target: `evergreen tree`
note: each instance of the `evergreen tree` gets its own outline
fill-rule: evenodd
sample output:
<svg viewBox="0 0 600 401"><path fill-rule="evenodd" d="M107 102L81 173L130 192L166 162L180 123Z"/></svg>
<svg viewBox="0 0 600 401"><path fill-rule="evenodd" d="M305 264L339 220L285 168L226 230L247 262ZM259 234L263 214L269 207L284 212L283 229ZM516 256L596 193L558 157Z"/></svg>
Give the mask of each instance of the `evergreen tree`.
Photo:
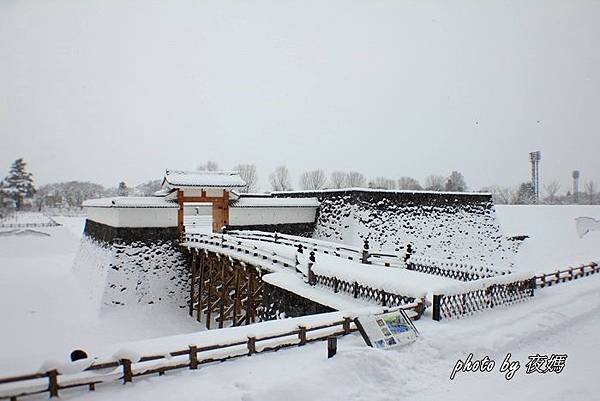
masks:
<svg viewBox="0 0 600 401"><path fill-rule="evenodd" d="M128 196L129 194L129 189L126 184L124 181L120 182L118 187L117 192L119 196Z"/></svg>
<svg viewBox="0 0 600 401"><path fill-rule="evenodd" d="M535 193L534 188L531 182L525 182L520 185L516 194L516 198L514 202L516 204L533 204L535 199Z"/></svg>
<svg viewBox="0 0 600 401"><path fill-rule="evenodd" d="M464 192L468 189L464 178L462 174L457 171L453 171L447 179L446 181L445 188L446 191L459 192Z"/></svg>
<svg viewBox="0 0 600 401"><path fill-rule="evenodd" d="M21 158L14 161L9 171L9 175L5 178L4 191L6 193L14 200L15 204L16 210L21 210L24 199L32 198L36 191L33 182L33 178L32 174L27 172L25 161Z"/></svg>

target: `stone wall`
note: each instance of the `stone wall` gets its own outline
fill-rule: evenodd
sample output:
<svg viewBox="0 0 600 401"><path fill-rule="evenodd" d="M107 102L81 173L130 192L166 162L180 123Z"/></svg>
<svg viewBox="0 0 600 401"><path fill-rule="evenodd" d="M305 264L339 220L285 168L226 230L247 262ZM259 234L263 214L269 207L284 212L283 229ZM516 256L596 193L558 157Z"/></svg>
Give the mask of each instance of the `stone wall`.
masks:
<svg viewBox="0 0 600 401"><path fill-rule="evenodd" d="M83 276L101 307L166 303L182 308L187 308L190 274L187 254L180 249L177 239L177 228L116 228L87 220L83 240L75 262L75 269Z"/></svg>
<svg viewBox="0 0 600 401"><path fill-rule="evenodd" d="M126 227L114 227L100 223L87 219L85 225L84 234L101 242L125 242L125 243L137 241L152 241L156 240L163 241L168 241L177 240L179 236L177 227L134 228Z"/></svg>
<svg viewBox="0 0 600 401"><path fill-rule="evenodd" d="M425 257L501 267L509 267L512 260L511 246L505 238L496 219L493 202L490 194L368 190L354 189L349 190L298 191L274 193L275 197L316 197L321 204L317 216L317 223L313 237L361 247L365 238L368 238L372 250L379 250L404 254L409 243L415 255Z"/></svg>

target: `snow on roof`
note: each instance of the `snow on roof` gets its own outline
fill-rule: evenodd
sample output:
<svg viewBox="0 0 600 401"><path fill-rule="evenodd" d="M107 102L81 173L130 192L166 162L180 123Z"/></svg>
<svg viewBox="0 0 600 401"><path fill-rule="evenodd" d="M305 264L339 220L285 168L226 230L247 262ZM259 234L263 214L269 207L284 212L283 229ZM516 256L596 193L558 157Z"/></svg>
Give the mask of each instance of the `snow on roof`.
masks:
<svg viewBox="0 0 600 401"><path fill-rule="evenodd" d="M247 185L237 173L233 172L199 171L190 171L166 170L163 183L167 183L171 187L193 186L204 187L243 187Z"/></svg>
<svg viewBox="0 0 600 401"><path fill-rule="evenodd" d="M83 207L114 208L178 208L179 206L176 202L168 200L163 197L150 196L148 197L119 197L103 198L87 200L83 202Z"/></svg>
<svg viewBox="0 0 600 401"><path fill-rule="evenodd" d="M274 198L258 197L254 198L250 197L242 197L232 204L232 207L318 207L320 204L316 198Z"/></svg>

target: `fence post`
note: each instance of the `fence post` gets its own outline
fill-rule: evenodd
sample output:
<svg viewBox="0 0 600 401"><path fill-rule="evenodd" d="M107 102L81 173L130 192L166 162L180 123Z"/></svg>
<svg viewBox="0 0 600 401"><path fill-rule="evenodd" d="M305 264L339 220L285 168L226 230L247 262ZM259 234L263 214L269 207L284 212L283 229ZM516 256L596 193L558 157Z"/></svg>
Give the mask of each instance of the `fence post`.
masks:
<svg viewBox="0 0 600 401"><path fill-rule="evenodd" d="M328 339L327 343L328 359L331 358L336 355L337 351L337 337L335 336L329 336Z"/></svg>
<svg viewBox="0 0 600 401"><path fill-rule="evenodd" d="M542 274L541 277L541 281L542 281L540 286L542 287L540 288L544 288L545 286L546 279L546 275L544 274Z"/></svg>
<svg viewBox="0 0 600 401"><path fill-rule="evenodd" d="M362 253L362 258L361 262L364 264L368 264L369 252L369 243L367 238L365 238L364 241L364 245Z"/></svg>
<svg viewBox="0 0 600 401"><path fill-rule="evenodd" d="M343 330L345 335L349 334L350 332L350 325L351 319L348 317L344 317L343 326Z"/></svg>
<svg viewBox="0 0 600 401"><path fill-rule="evenodd" d="M247 347L248 349L248 354L249 356L255 353L256 353L256 338L254 337L248 337Z"/></svg>
<svg viewBox="0 0 600 401"><path fill-rule="evenodd" d="M433 320L438 321L442 320L441 319L440 307L442 295L433 295Z"/></svg>
<svg viewBox="0 0 600 401"><path fill-rule="evenodd" d="M358 286L358 282L355 281L353 284L353 296L354 298L358 298L358 293L359 291Z"/></svg>
<svg viewBox="0 0 600 401"><path fill-rule="evenodd" d="M132 378L131 361L128 359L122 359L120 360L122 367L123 365L123 384L125 384L129 382L132 382Z"/></svg>
<svg viewBox="0 0 600 401"><path fill-rule="evenodd" d="M315 276L312 270L312 267L315 262L315 256L314 251L311 251L310 253L308 267L308 277L309 285L313 286L314 285L316 284Z"/></svg>
<svg viewBox="0 0 600 401"><path fill-rule="evenodd" d="M197 346L195 345L190 345L189 348L190 368L192 370L196 370L198 367L197 350Z"/></svg>
<svg viewBox="0 0 600 401"><path fill-rule="evenodd" d="M302 346L306 344L307 343L306 334L306 327L303 326L299 326L299 331L298 335L299 339L299 346Z"/></svg>
<svg viewBox="0 0 600 401"><path fill-rule="evenodd" d="M47 373L49 381L49 386L48 390L50 394L50 397L58 397L58 372L56 369L49 371Z"/></svg>

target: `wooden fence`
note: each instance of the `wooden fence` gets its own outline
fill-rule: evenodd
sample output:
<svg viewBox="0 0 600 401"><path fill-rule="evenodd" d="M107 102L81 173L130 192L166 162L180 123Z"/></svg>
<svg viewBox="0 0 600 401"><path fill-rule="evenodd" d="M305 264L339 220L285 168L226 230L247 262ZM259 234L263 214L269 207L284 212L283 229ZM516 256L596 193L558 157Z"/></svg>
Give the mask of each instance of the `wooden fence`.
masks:
<svg viewBox="0 0 600 401"><path fill-rule="evenodd" d="M598 264L594 262L590 262L589 264L574 268L573 267L563 270L557 270L556 272L544 274L535 277L535 282L537 287L543 288L547 286L551 286L555 284L562 283L591 275L600 272L600 268Z"/></svg>
<svg viewBox="0 0 600 401"><path fill-rule="evenodd" d="M472 265L467 263L455 262L448 260L433 260L428 258L424 258L416 256L411 256L406 263L406 269L428 274L451 278L457 280L466 282L471 281L510 274L512 270L506 269L503 270L492 266L478 265Z"/></svg>
<svg viewBox="0 0 600 401"><path fill-rule="evenodd" d="M198 369L199 365L267 352L294 346L302 346L308 343L357 332L356 315L317 326L301 325L291 331L260 337L248 337L243 340L222 344L189 345L187 349L176 350L165 355L142 356L138 361L124 359L95 363L79 373L63 375L56 370L12 377L0 378L0 399L8 399L16 401L18 397L44 393L49 393L50 397L57 397L60 390L78 387L86 387L93 392L99 384L121 381L125 384L131 382L136 377L154 374L162 375L166 372L179 369Z"/></svg>
<svg viewBox="0 0 600 401"><path fill-rule="evenodd" d="M522 301L534 296L535 282L535 278L519 280L513 282L500 284L493 284L484 288L457 294L439 294L433 295L433 320L439 321L443 319L456 318L466 315L470 315L482 310L493 308L500 305L511 304Z"/></svg>
<svg viewBox="0 0 600 401"><path fill-rule="evenodd" d="M319 284L333 289L335 293L342 292L352 295L355 299L359 298L375 302L385 307L401 306L405 311L412 311L415 313L408 316L417 321L421 316L426 308L425 300L407 296L392 293L362 285L357 282L351 283L334 277L312 274L310 280L312 284Z"/></svg>

